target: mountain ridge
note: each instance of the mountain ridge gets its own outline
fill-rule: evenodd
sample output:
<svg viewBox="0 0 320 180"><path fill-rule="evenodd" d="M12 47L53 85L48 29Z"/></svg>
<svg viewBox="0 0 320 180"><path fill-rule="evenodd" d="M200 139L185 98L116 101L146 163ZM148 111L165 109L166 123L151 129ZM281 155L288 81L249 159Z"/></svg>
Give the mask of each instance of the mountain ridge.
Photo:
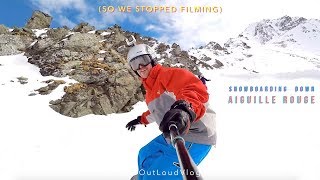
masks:
<svg viewBox="0 0 320 180"><path fill-rule="evenodd" d="M264 56L271 54L270 58L278 54L281 58L286 60L290 66L296 61L302 61L297 64L297 68L304 61L304 66L311 68L320 68L320 20L314 19L308 19L301 17L295 17L285 16L276 19L265 19L261 21L250 24L245 30L236 37L230 39L222 45L215 42L210 42L206 45L199 48L190 49L189 52L194 56L205 61L213 60L214 61L208 64L213 64L218 61L224 65L224 68L233 67L237 67L238 71L244 70L250 73L268 72L273 66L276 66L277 62L269 61L271 62L266 61ZM283 70L279 69L282 72L286 72L285 66ZM294 61L287 60L291 58ZM258 68L257 66L262 66Z"/></svg>

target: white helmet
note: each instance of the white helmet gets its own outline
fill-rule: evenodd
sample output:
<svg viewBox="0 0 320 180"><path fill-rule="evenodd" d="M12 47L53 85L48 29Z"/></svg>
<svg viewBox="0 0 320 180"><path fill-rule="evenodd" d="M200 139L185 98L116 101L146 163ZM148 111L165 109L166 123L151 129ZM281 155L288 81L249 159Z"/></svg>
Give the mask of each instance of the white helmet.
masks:
<svg viewBox="0 0 320 180"><path fill-rule="evenodd" d="M127 55L127 59L128 63L133 59L139 56L144 55L150 55L152 60L153 59L156 57L154 57L154 53L153 49L149 46L145 44L139 44L134 46L132 46Z"/></svg>

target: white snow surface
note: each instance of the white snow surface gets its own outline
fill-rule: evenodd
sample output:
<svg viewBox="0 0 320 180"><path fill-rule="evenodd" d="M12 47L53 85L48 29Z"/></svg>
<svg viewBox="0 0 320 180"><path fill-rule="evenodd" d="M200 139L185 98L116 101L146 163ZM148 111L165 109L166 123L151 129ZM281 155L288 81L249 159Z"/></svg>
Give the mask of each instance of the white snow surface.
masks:
<svg viewBox="0 0 320 180"><path fill-rule="evenodd" d="M320 152L320 110L320 74L319 70L306 66L295 70L254 74L246 72L234 73L235 69L227 68L220 70L211 70L201 69L202 73L211 81L207 82L211 105L217 114L217 127L218 139L216 148L212 149L206 159L199 165L199 169L204 179L213 180L320 180ZM47 85L41 81L52 79L63 79L68 83L74 81L67 78L45 77L41 76L37 67L28 63L24 54L12 56L0 56L0 180L79 180L128 179L137 172L137 155L140 148L146 144L160 133L156 124L151 124L146 127L140 126L133 132L129 132L125 127L126 123L145 111L147 107L144 102L137 103L131 112L104 116L100 115L89 115L79 118L66 117L57 113L49 107L49 101L59 99L63 94L63 84L48 95L27 96L34 90ZM277 97L277 104L228 104L229 96L239 96L243 95L268 97L273 95ZM229 86L287 86L287 92L229 92ZM282 95L315 97L315 104L282 104ZM314 92L294 92L295 86L314 86ZM22 76L28 78L28 84L20 84L16 79ZM272 61L277 61L277 58L285 59L287 57L278 57L271 53Z"/></svg>
<svg viewBox="0 0 320 180"><path fill-rule="evenodd" d="M100 34L103 36L110 35L112 33L110 32L104 32Z"/></svg>
<svg viewBox="0 0 320 180"><path fill-rule="evenodd" d="M46 29L33 29L34 34L35 32L36 37L38 37L43 34L47 34L46 33L48 30L48 28L44 28Z"/></svg>
<svg viewBox="0 0 320 180"><path fill-rule="evenodd" d="M96 32L96 30L92 30L92 31L87 32L90 34L95 34Z"/></svg>

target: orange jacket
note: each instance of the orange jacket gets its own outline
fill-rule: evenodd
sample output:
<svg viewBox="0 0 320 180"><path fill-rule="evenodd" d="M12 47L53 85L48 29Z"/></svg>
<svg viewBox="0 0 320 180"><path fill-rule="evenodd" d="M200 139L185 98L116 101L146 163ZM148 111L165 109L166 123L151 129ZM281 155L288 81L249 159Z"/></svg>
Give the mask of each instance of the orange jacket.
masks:
<svg viewBox="0 0 320 180"><path fill-rule="evenodd" d="M159 125L165 113L169 110L171 106L175 101L180 99L185 100L191 103L193 109L196 114L196 122L203 116L206 111L205 103L208 103L209 96L205 85L193 74L191 72L181 68L167 68L158 64L152 68L149 75L146 79L142 79L143 84L146 90L146 95L145 99L149 110L143 113L141 119L141 123L146 124L156 121Z"/></svg>

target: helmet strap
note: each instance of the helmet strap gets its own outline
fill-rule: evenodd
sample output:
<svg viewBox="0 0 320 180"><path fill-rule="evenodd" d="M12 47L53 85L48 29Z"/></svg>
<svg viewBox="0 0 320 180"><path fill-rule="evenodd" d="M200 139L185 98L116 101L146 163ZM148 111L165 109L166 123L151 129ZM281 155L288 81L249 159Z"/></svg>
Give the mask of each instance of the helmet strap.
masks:
<svg viewBox="0 0 320 180"><path fill-rule="evenodd" d="M153 68L156 64L156 63L150 54L147 56L149 56L151 60L151 64Z"/></svg>
<svg viewBox="0 0 320 180"><path fill-rule="evenodd" d="M134 71L137 76L140 77L142 77L136 72L138 71Z"/></svg>

